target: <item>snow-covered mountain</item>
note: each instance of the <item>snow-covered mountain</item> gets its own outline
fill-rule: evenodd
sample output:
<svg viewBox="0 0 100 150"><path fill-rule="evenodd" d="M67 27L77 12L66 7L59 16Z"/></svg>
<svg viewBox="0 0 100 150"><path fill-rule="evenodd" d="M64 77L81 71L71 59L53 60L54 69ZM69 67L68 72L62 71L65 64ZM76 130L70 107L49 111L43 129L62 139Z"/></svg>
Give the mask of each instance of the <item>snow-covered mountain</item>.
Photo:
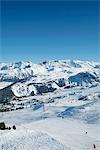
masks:
<svg viewBox="0 0 100 150"><path fill-rule="evenodd" d="M99 76L100 72L100 63L98 62L81 61L75 60L77 61L69 60L61 60L57 61L46 61L42 63L38 64L34 64L31 62L25 62L7 63L0 63L0 81L16 81L20 79L25 79L38 76L45 76L49 78L58 78L62 76L63 77L67 77L71 75L71 74L75 74L81 72L88 71L86 72L91 72L96 75Z"/></svg>
<svg viewBox="0 0 100 150"><path fill-rule="evenodd" d="M57 60L55 61L45 61L39 64L34 64L31 62L26 62L6 63L0 63L0 84L2 85L3 82L5 82L9 84L9 82L14 82L17 84L15 84L12 88L12 89L14 93L17 97L28 96L36 94L41 93L51 92L64 86L73 85L82 86L82 84L85 86L91 86L100 83L100 68L97 66L100 66L100 63L98 62L94 62L74 60ZM18 83L16 83L16 82L20 82Z"/></svg>

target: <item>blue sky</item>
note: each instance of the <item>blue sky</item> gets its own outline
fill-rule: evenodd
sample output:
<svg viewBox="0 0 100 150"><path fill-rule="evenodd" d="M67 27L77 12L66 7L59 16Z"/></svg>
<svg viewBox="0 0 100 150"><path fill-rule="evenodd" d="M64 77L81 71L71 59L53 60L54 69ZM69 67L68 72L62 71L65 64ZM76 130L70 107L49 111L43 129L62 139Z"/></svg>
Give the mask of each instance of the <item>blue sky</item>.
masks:
<svg viewBox="0 0 100 150"><path fill-rule="evenodd" d="M2 0L1 5L1 47L0 51L1 57L1 61L9 62L14 61L21 61L19 60L38 62L45 60L64 59L73 59L92 60L96 60L94 61L100 60L100 56L99 33L99 2L95 0L96 1L46 1L17 1L4 1Z"/></svg>

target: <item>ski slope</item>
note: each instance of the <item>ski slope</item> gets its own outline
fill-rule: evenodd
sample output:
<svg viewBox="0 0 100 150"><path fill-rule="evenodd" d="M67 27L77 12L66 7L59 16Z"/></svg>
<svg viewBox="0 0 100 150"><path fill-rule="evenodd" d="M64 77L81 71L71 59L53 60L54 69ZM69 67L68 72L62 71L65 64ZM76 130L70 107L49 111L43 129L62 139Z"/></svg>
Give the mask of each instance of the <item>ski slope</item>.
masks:
<svg viewBox="0 0 100 150"><path fill-rule="evenodd" d="M96 150L100 150L100 73L99 62L78 61L64 60L57 61L46 61L42 63L38 64L34 64L30 62L5 63L0 63L0 89L4 88L14 82L20 79L26 79L22 82L19 82L12 86L11 89L17 98L9 100L8 106L0 104L0 108L4 107L8 107L13 109L12 111L0 112L0 122L4 121L7 126L11 126L16 125L16 130L0 130L0 150L63 150L93 150L93 144L97 145L96 146ZM33 83L49 86L50 83L56 88L53 92L39 93ZM60 87L59 84L59 80L63 80L64 77L65 85ZM70 79L69 82L71 81L69 89L67 86L69 86L68 79ZM34 92L34 96L30 95L33 90ZM78 81L82 84L77 85ZM23 105L23 109L16 109L22 107ZM72 88L71 85L75 85Z"/></svg>
<svg viewBox="0 0 100 150"><path fill-rule="evenodd" d="M60 149L64 150L68 149L69 150L69 148L68 148L50 136L48 134L37 131L39 132L37 132L33 130L29 130L28 128L21 126L22 127L17 127L17 130L13 131L3 131L1 132L0 130L0 150L29 150L27 149L34 150L52 150L50 149L57 150L62 150Z"/></svg>
<svg viewBox="0 0 100 150"><path fill-rule="evenodd" d="M98 85L97 87L89 88L87 91L87 88L83 89L79 88L69 89L60 89L52 93L46 93L42 95L40 95L34 96L35 99L40 100L40 101L44 99L45 102L50 98L54 100L54 102L53 103L44 103L44 106L38 107L37 109L33 109L33 103L31 103L31 101L33 97L23 98L22 97L22 101L25 105L25 108L23 110L19 110L0 113L0 121L4 121L8 126L13 126L11 125L15 124L17 129L16 130L4 131L0 131L0 145L1 150L22 150L27 150L28 148L31 150L42 150L46 149L51 150L90 150L94 149L92 144L96 144L96 149L99 150L100 148L100 112L100 99L98 96L100 87ZM80 94L80 91L82 95L86 95L90 98L86 101L82 100L78 100L78 98ZM76 94L74 95L71 93L75 92ZM16 104L18 103L16 100Z"/></svg>

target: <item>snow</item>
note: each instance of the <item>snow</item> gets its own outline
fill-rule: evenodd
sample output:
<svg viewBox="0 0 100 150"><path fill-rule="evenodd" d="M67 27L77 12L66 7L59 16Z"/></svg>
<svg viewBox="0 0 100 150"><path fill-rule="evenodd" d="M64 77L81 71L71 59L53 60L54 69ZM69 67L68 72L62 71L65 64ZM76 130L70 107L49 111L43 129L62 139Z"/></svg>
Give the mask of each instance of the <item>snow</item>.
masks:
<svg viewBox="0 0 100 150"><path fill-rule="evenodd" d="M85 149L92 149L92 143L94 143L98 140L100 136L95 133L98 133L100 129L100 127L98 126L86 125L83 123L79 121L79 122L75 120L67 119L59 119L55 118L57 119L50 119L44 120L37 122L29 124L28 127L31 128L38 129L50 134L50 135L54 135L52 136L59 141L61 141L64 145L68 146L67 145L72 149L76 150L80 149L80 150L84 148ZM87 130L88 134L86 135L85 131L86 132ZM100 147L100 142L99 145Z"/></svg>
<svg viewBox="0 0 100 150"><path fill-rule="evenodd" d="M14 82L0 82L0 89L2 89L12 84Z"/></svg>
<svg viewBox="0 0 100 150"><path fill-rule="evenodd" d="M33 109L31 105L27 108L27 102L30 98L30 102L33 97L23 98L22 97L23 103L25 100L26 108L22 110L17 110L12 112L6 112L0 113L0 120L5 122L7 125L11 125L15 124L17 128L16 131L10 130L12 131L0 131L0 140L1 148L3 144L3 149L7 150L11 148L14 149L14 148L19 150L22 149L27 149L28 147L31 149L47 149L53 150L51 149L72 150L93 149L93 144L95 143L97 148L95 149L99 150L100 146L100 134L96 134L100 132L100 100L98 97L100 87L99 86L97 87L82 89L82 94L85 95L90 96L90 100L84 101L78 101L79 92L81 88L68 89L64 89L56 91L56 96L54 92L52 93L41 95L34 96L34 100L35 98L39 100L40 100L44 98L45 102L50 96L50 98L55 100L55 102L53 103L46 103L37 109ZM68 108L66 116L64 113L64 118L60 117L56 117L61 113L64 112ZM70 95L68 94L74 91L75 91L76 95ZM52 147L52 146L56 145L56 147ZM72 113L71 117L70 113ZM39 139L37 138L40 137Z"/></svg>
<svg viewBox="0 0 100 150"><path fill-rule="evenodd" d="M69 82L76 82L77 84L81 84L81 85L85 83L88 84L90 83L91 84L95 82L96 82L96 77L93 75L87 72L81 72L73 76L71 76L67 79L69 79Z"/></svg>
<svg viewBox="0 0 100 150"><path fill-rule="evenodd" d="M2 134L2 137L0 137L0 149L3 150L29 150L27 149L34 150L52 150L50 149L57 150L67 150L67 147L62 144L47 134L45 133L39 132L39 131L37 132L33 130L29 130L27 127L21 126L22 127L18 127L17 130L13 131L9 131L1 132L0 134ZM4 143L6 144L3 144Z"/></svg>
<svg viewBox="0 0 100 150"><path fill-rule="evenodd" d="M11 106L13 106L13 111L4 112L0 112L0 122L4 121L7 126L11 126L16 125L16 130L0 130L0 150L53 150L90 150L94 149L92 144L96 144L96 150L100 150L100 83L96 81L100 79L100 72L99 67L95 67L100 64L100 63L96 62L88 62L80 61L61 60L57 61L49 61L39 64L34 64L30 62L23 62L7 64L5 63L1 63L0 68L0 75L1 73L0 79L4 79L7 74L12 80L15 76L19 79L29 77L23 82L19 82L12 86L12 90L17 97L22 97L17 99L10 101ZM83 73L81 72L89 73L87 82L91 76L89 75L95 76L96 80L91 84L78 86L76 85L67 89L66 86L69 85L68 80L69 77L76 76L75 81L79 81L79 77L81 77L76 75ZM42 85L51 86L56 89L56 91L39 94L38 95L37 88L33 85L38 83ZM0 88L2 89L13 82L0 82ZM60 87L56 84L60 80L65 82L65 86ZM21 106L25 109L17 110L15 109ZM35 95L33 97L30 93L34 91ZM10 76L8 71L14 71L14 74L10 72ZM85 99L79 100L80 96Z"/></svg>
<svg viewBox="0 0 100 150"><path fill-rule="evenodd" d="M26 84L22 83L19 83L15 84L13 87L12 85L12 90L15 96L20 97L25 96L29 96L33 90L34 94L37 94L37 91L35 87L34 86L34 85L27 86Z"/></svg>
<svg viewBox="0 0 100 150"><path fill-rule="evenodd" d="M70 71L71 75L74 75L74 73L85 72L95 72L97 75L100 74L100 69L96 67L98 65L99 67L100 63L98 62L90 62L74 60L60 60L58 61L48 61L45 63L38 64L34 64L31 62L26 62L8 63L0 63L0 75L1 73L0 80L3 81L14 80L14 81L20 79L32 78L33 76L37 76L37 81L38 81L40 77L45 77L46 81L48 78L52 80L53 79L62 78L67 76L68 77L69 77L69 73ZM1 69L4 68L6 69Z"/></svg>

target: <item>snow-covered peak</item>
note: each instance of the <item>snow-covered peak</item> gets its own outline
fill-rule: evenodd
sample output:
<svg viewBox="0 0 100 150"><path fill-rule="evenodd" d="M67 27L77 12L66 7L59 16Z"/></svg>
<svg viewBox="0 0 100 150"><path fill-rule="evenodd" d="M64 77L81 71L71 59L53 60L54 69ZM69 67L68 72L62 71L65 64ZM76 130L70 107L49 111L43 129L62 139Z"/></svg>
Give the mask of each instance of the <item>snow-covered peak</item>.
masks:
<svg viewBox="0 0 100 150"><path fill-rule="evenodd" d="M29 79L33 77L38 77L38 81L40 77L42 80L43 78L50 79L54 79L62 77L68 77L77 73L84 72L84 71L91 72L91 73L94 72L99 76L100 72L100 63L98 62L81 61L79 60L56 60L52 61L45 61L41 63L37 64L35 64L31 62L25 61L27 62L22 61L13 63L0 63L0 81L9 81L13 82L18 80L21 79Z"/></svg>

